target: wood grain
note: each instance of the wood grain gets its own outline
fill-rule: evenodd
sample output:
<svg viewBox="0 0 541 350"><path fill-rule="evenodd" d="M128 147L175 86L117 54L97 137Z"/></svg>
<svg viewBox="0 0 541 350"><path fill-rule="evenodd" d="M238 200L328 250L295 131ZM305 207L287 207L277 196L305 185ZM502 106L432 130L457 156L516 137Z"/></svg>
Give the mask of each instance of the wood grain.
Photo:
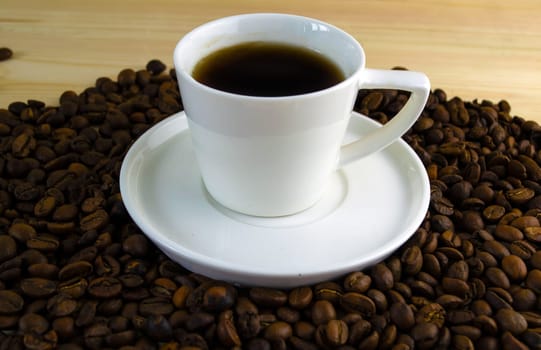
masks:
<svg viewBox="0 0 541 350"><path fill-rule="evenodd" d="M107 0L79 1L57 0L2 0L0 11L0 45L14 50L14 58L0 63L0 108L5 108L11 101L36 99L56 105L59 94L66 90L80 91L93 84L97 76L115 77L122 68L141 69L150 59L158 58L172 68L172 51L177 41L192 28L209 20L228 15L252 12L281 12L298 14L318 18L343 28L359 40L367 52L367 66L375 68L405 67L425 72L430 78L434 88L442 88L451 96L459 96L466 100L477 98L495 101L506 99L512 104L514 114L541 122L541 25L538 18L541 8L539 0L489 1L376 0L371 1L353 0L281 0L275 1L247 0L227 1L207 0L137 0L121 1Z"/></svg>

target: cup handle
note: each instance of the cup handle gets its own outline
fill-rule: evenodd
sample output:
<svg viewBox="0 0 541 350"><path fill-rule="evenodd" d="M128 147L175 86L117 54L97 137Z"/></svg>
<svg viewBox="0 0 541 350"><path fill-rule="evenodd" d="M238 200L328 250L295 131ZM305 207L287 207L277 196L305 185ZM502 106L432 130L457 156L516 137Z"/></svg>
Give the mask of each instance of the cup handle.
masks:
<svg viewBox="0 0 541 350"><path fill-rule="evenodd" d="M421 113L427 101L430 90L430 83L428 77L424 74L419 72L395 70L366 69L361 73L362 77L359 81L359 88L370 89L376 89L380 88L391 89L398 89L412 92L407 102L397 115L392 118L388 123L358 140L343 146L341 149L337 169L345 165L377 151L387 146L400 137L413 125Z"/></svg>

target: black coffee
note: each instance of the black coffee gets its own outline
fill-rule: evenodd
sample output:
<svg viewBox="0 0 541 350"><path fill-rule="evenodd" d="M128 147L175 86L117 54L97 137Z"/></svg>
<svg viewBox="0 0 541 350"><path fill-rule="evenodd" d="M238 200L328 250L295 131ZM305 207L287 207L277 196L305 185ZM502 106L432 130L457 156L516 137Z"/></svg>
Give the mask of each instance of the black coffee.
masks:
<svg viewBox="0 0 541 350"><path fill-rule="evenodd" d="M344 74L338 66L328 58L314 50L282 43L257 41L259 42L246 42L218 50L201 59L194 68L192 75L196 80L206 85L219 90L243 95L273 97L304 94L328 88L344 80Z"/></svg>

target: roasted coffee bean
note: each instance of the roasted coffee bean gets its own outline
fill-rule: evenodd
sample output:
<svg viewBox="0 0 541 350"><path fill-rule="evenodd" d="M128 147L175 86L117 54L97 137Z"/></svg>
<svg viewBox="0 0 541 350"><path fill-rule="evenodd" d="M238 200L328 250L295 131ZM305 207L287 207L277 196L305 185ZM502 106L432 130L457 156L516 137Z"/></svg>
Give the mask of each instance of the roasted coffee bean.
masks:
<svg viewBox="0 0 541 350"><path fill-rule="evenodd" d="M505 331L501 337L501 345L503 349L511 349L524 350L528 349L528 346L519 340L511 333L511 332Z"/></svg>
<svg viewBox="0 0 541 350"><path fill-rule="evenodd" d="M495 230L494 231L494 235L502 240L511 242L521 240L524 236L522 232L518 229L512 226L508 225L500 224L501 225L497 225Z"/></svg>
<svg viewBox="0 0 541 350"><path fill-rule="evenodd" d="M155 315L167 315L173 312L174 308L173 304L168 299L159 297L151 297L142 300L139 305L139 310L140 314L144 316Z"/></svg>
<svg viewBox="0 0 541 350"><path fill-rule="evenodd" d="M83 278L76 278L58 283L57 291L63 293L70 295L74 298L78 298L85 294L86 290L88 286L88 281Z"/></svg>
<svg viewBox="0 0 541 350"><path fill-rule="evenodd" d="M5 235L0 235L0 262L2 262L8 260L16 256L17 251L17 247L16 242L11 236Z"/></svg>
<svg viewBox="0 0 541 350"><path fill-rule="evenodd" d="M88 293L95 297L100 298L109 298L118 296L122 290L122 286L121 282L117 279L113 277L99 277L92 280L89 284L87 288Z"/></svg>
<svg viewBox="0 0 541 350"><path fill-rule="evenodd" d="M93 272L93 265L87 261L78 261L65 265L58 273L58 278L63 281L68 280L79 277L85 277Z"/></svg>
<svg viewBox="0 0 541 350"><path fill-rule="evenodd" d="M39 298L46 297L51 295L55 292L57 287L55 282L44 278L35 277L26 278L21 280L20 287L24 294L30 297L35 298Z"/></svg>
<svg viewBox="0 0 541 350"><path fill-rule="evenodd" d="M489 282L496 286L503 287L501 288L507 289L510 287L510 283L509 279L503 270L497 267L488 267L485 272L485 276Z"/></svg>
<svg viewBox="0 0 541 350"><path fill-rule="evenodd" d="M83 337L85 345L90 348L94 349L98 349L102 347L105 343L105 338L111 334L111 332L107 325L102 323L95 323L90 326L85 328Z"/></svg>
<svg viewBox="0 0 541 350"><path fill-rule="evenodd" d="M413 311L411 307L404 303L395 303L391 305L389 312L390 312L390 317L394 324L401 330L405 331L411 328L415 323L415 316Z"/></svg>
<svg viewBox="0 0 541 350"><path fill-rule="evenodd" d="M121 267L118 261L113 257L109 255L101 255L95 258L94 265L94 269L97 275L104 276L117 277L121 270Z"/></svg>
<svg viewBox="0 0 541 350"><path fill-rule="evenodd" d="M95 317L98 304L98 303L99 302L91 300L93 301L87 301L83 303L79 311L76 320L75 318L75 323L77 327L83 327L88 325L93 322L93 321Z"/></svg>
<svg viewBox="0 0 541 350"><path fill-rule="evenodd" d="M418 323L411 329L410 333L415 342L416 348L423 349L430 349L435 345L438 340L438 336L439 330L435 324L431 323Z"/></svg>
<svg viewBox="0 0 541 350"><path fill-rule="evenodd" d="M290 306L296 309L303 309L309 305L312 301L313 297L313 290L309 287L299 287L291 290L288 296L288 301Z"/></svg>
<svg viewBox="0 0 541 350"><path fill-rule="evenodd" d="M76 218L77 214L78 214L78 210L76 206L72 204L65 204L56 208L53 214L53 220L62 221L70 221Z"/></svg>
<svg viewBox="0 0 541 350"><path fill-rule="evenodd" d="M328 344L333 347L344 345L347 342L349 334L348 327L346 323L340 320L330 320L325 326L321 326L324 340L322 341L326 344Z"/></svg>
<svg viewBox="0 0 541 350"><path fill-rule="evenodd" d="M512 304L513 308L518 311L526 311L532 309L535 305L537 298L536 294L531 289L525 288L518 288L514 290L513 289L512 294L513 301Z"/></svg>
<svg viewBox="0 0 541 350"><path fill-rule="evenodd" d="M401 257L402 267L403 271L407 274L413 275L417 274L421 270L423 263L423 257L422 252L420 248L416 246L412 246L404 250Z"/></svg>
<svg viewBox="0 0 541 350"><path fill-rule="evenodd" d="M526 277L527 273L527 267L524 261L519 257L515 255L509 255L503 257L501 263L502 269L511 280L518 281L522 280Z"/></svg>
<svg viewBox="0 0 541 350"><path fill-rule="evenodd" d="M442 327L445 321L446 313L445 309L439 304L435 303L427 303L426 305L422 306L416 314L415 319L417 324L422 323L433 323L438 327Z"/></svg>
<svg viewBox="0 0 541 350"><path fill-rule="evenodd" d="M501 308L511 308L512 296L504 289L497 287L492 287L487 290L484 297L486 300L494 310L498 310Z"/></svg>
<svg viewBox="0 0 541 350"><path fill-rule="evenodd" d="M237 292L232 286L225 284L210 286L203 295L203 299L202 304L204 309L214 312L218 312L230 308L235 302L237 296Z"/></svg>
<svg viewBox="0 0 541 350"><path fill-rule="evenodd" d="M352 273L345 277L344 282L344 289L347 291L362 293L366 292L370 287L371 283L371 277L362 272L358 271Z"/></svg>
<svg viewBox="0 0 541 350"><path fill-rule="evenodd" d="M10 49L6 47L2 47L1 49L0 47L0 61L4 61L10 59L13 55L13 51Z"/></svg>
<svg viewBox="0 0 541 350"><path fill-rule="evenodd" d="M38 314L32 313L25 313L19 320L18 326L20 330L24 333L29 333L33 332L39 334L44 334L49 328L49 323L46 318Z"/></svg>
<svg viewBox="0 0 541 350"><path fill-rule="evenodd" d="M41 263L37 263L39 264L33 264L29 266L28 266L27 270L29 275L33 277L42 277L48 279L55 279L58 275L58 266L51 264Z"/></svg>
<svg viewBox="0 0 541 350"><path fill-rule="evenodd" d="M311 312L312 318L312 322L316 325L320 325L326 323L331 320L336 318L336 310L333 304L326 300L318 300L313 304Z"/></svg>
<svg viewBox="0 0 541 350"><path fill-rule="evenodd" d="M123 250L127 253L133 256L137 257L141 257L146 255L148 250L148 239L144 235L140 234L135 234L126 238L123 242Z"/></svg>
<svg viewBox="0 0 541 350"><path fill-rule="evenodd" d="M314 293L315 299L320 300L326 300L332 302L337 302L343 293L343 288L338 284L334 282L324 282L317 284L314 288ZM541 257L540 260L541 262Z"/></svg>
<svg viewBox="0 0 541 350"><path fill-rule="evenodd" d="M16 240L20 242L26 243L26 241L32 238L36 237L37 233L34 227L24 223L16 223L12 225L11 225L8 230L8 234Z"/></svg>
<svg viewBox="0 0 541 350"><path fill-rule="evenodd" d="M19 312L23 308L24 304L24 300L19 294L14 291L8 290L0 290L0 314L11 314Z"/></svg>
<svg viewBox="0 0 541 350"><path fill-rule="evenodd" d="M223 345L231 347L232 346L241 346L241 340L237 332L233 319L233 314L231 310L228 310L221 313L219 317L218 324L216 329L218 337Z"/></svg>
<svg viewBox="0 0 541 350"><path fill-rule="evenodd" d="M67 339L73 336L75 329L75 322L73 318L71 317L61 317L53 319L51 327L55 330L55 331L58 335L60 339L61 338Z"/></svg>
<svg viewBox="0 0 541 350"><path fill-rule="evenodd" d="M270 341L285 340L291 337L293 333L292 327L288 323L280 321L276 321L269 325L264 331L264 338Z"/></svg>
<svg viewBox="0 0 541 350"><path fill-rule="evenodd" d="M372 269L371 274L372 280L377 288L383 291L387 291L387 290L391 289L394 283L394 277L391 270L383 263L377 263Z"/></svg>
<svg viewBox="0 0 541 350"><path fill-rule="evenodd" d="M53 252L57 250L60 246L60 242L55 236L46 234L41 234L27 240L26 241L26 246L30 249L35 249L40 251L49 252Z"/></svg>
<svg viewBox="0 0 541 350"><path fill-rule="evenodd" d="M197 312L188 316L185 322L186 329L190 331L194 331L200 329L205 328L214 322L214 315L206 312Z"/></svg>
<svg viewBox="0 0 541 350"><path fill-rule="evenodd" d="M353 312L358 312L365 317L370 318L376 311L376 305L372 299L362 294L353 292L349 292L342 295L340 299L340 304L345 310Z"/></svg>
<svg viewBox="0 0 541 350"><path fill-rule="evenodd" d="M70 315L77 309L78 305L77 301L72 298L71 296L63 294L57 294L49 299L47 303L47 310L48 314L54 317L59 317L66 316Z"/></svg>
<svg viewBox="0 0 541 350"><path fill-rule="evenodd" d="M96 210L96 211L82 218L80 222L80 226L82 231L97 230L101 229L108 224L109 217L106 211L102 210Z"/></svg>

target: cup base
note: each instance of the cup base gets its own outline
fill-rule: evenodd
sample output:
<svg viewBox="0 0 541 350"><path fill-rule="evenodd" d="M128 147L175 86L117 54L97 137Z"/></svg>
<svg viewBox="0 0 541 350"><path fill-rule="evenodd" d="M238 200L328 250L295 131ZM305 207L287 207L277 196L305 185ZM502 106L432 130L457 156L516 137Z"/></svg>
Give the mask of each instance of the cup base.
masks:
<svg viewBox="0 0 541 350"><path fill-rule="evenodd" d="M332 214L339 207L346 197L348 190L348 183L343 171L339 170L331 174L329 181L322 194L317 201L307 208L290 214L275 216L270 216L252 215L231 209L223 205L214 198L207 190L202 182L203 190L208 201L215 209L230 218L243 223L259 227L274 228L282 228L303 226L320 220Z"/></svg>

